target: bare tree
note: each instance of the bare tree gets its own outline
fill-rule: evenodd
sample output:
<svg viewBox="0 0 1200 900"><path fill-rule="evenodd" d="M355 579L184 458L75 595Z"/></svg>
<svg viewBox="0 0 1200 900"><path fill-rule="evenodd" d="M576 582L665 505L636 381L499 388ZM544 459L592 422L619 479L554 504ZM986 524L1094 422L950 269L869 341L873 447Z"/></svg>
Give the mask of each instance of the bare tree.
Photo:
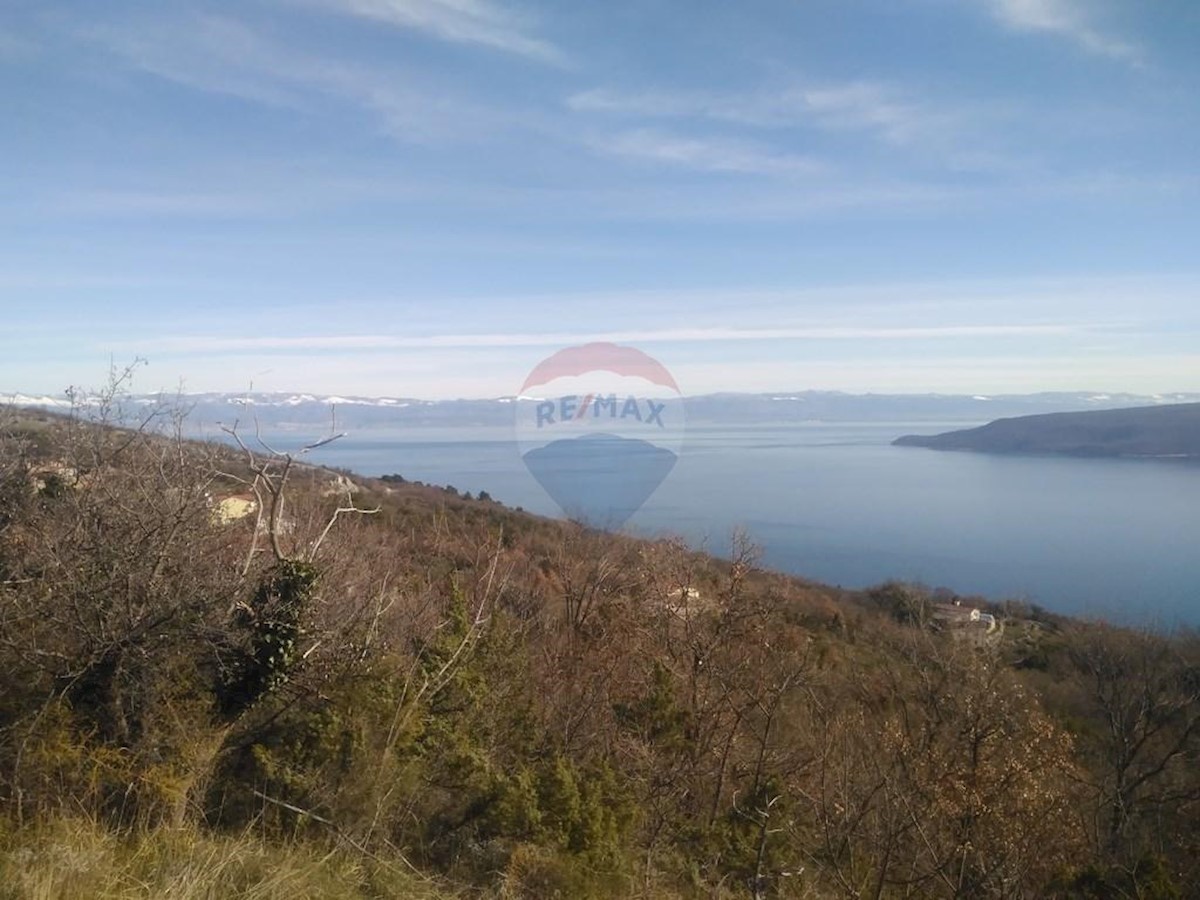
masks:
<svg viewBox="0 0 1200 900"><path fill-rule="evenodd" d="M1084 746L1095 762L1088 783L1096 803L1095 838L1098 846L1116 862L1131 863L1146 852L1161 852L1162 827L1200 798L1200 779L1195 778L1194 757L1200 749L1200 665L1186 654L1186 644L1149 632L1135 632L1096 625L1077 635L1070 648L1071 663L1085 676L1082 704L1097 727L1084 734Z"/></svg>

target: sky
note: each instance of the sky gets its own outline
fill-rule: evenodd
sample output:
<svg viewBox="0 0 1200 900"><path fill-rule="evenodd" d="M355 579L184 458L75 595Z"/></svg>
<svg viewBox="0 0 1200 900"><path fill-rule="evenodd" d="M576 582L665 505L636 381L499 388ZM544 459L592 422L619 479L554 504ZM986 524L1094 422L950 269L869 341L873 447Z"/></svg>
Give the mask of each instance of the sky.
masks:
<svg viewBox="0 0 1200 900"><path fill-rule="evenodd" d="M664 362L686 393L827 389L865 392L1200 391L1200 4L1192 0L644 0L241 0L237 3L7 0L0 20L0 392L48 392L102 383L110 365L145 359L137 389L302 391L432 398L512 395L537 362L562 347L602 339L637 346Z"/></svg>

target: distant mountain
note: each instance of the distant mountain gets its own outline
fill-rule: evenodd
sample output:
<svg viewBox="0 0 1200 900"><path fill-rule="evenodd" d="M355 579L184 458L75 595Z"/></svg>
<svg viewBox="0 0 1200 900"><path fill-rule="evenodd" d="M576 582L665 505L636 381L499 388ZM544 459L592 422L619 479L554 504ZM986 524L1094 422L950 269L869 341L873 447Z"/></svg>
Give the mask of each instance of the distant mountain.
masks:
<svg viewBox="0 0 1200 900"><path fill-rule="evenodd" d="M1135 395L1086 392L1051 392L1031 394L977 395L930 394L855 394L832 391L802 391L752 394L722 393L690 397L687 402L688 424L787 424L804 422L979 423L1002 417L1103 408L1134 407L1200 401L1200 394Z"/></svg>
<svg viewBox="0 0 1200 900"><path fill-rule="evenodd" d="M1062 392L1021 395L861 394L811 390L793 392L753 393L719 393L688 397L686 408L689 426L749 426L811 422L979 423L1003 417L1104 408L1122 408L1200 402L1200 394L1147 395ZM244 424L256 419L263 428L289 430L327 429L334 418L339 429L355 430L404 427L511 427L514 421L514 404L536 403L536 398L505 396L486 399L428 400L400 397L371 397L309 393L238 393L149 394L130 397L127 402L138 407L178 400L191 407L193 424L207 429L237 420ZM55 409L71 406L65 397L0 393L0 403Z"/></svg>
<svg viewBox="0 0 1200 900"><path fill-rule="evenodd" d="M908 435L895 440L894 444L944 450L964 450L997 453L1062 454L1079 456L1200 458L1200 402L1172 405L1050 414L1001 419L980 427L929 436Z"/></svg>

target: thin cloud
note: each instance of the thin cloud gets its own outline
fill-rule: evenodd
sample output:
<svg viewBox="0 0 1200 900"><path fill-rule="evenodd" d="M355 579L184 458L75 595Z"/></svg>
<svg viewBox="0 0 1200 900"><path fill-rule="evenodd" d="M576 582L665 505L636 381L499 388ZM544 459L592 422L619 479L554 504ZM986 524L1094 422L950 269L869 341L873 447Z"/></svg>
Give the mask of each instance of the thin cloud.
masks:
<svg viewBox="0 0 1200 900"><path fill-rule="evenodd" d="M308 111L346 104L373 117L388 135L405 142L433 142L479 135L492 137L518 119L513 114L448 94L431 85L416 82L412 74L386 64L371 64L300 52L263 37L259 32L239 20L216 16L194 16L179 20L156 18L76 30L78 37L100 45L135 69L197 91L236 97L249 102Z"/></svg>
<svg viewBox="0 0 1200 900"><path fill-rule="evenodd" d="M638 129L593 140L589 146L605 154L654 163L680 166L701 171L766 175L806 175L821 172L826 167L810 158L777 152L754 142L733 139L686 136L648 129Z"/></svg>
<svg viewBox="0 0 1200 900"><path fill-rule="evenodd" d="M648 91L625 92L602 88L580 92L568 98L567 106L575 111L655 118L694 118L760 128L778 128L809 126L832 130L861 130L873 132L891 144L907 143L920 134L945 127L949 118L944 113L938 113L905 96L904 92L883 84L867 81L847 82L735 93Z"/></svg>
<svg viewBox="0 0 1200 900"><path fill-rule="evenodd" d="M840 129L862 129L876 132L889 143L906 144L919 134L929 132L935 124L941 128L946 118L922 109L913 102L900 98L894 90L869 82L854 82L847 84L808 89L803 92L803 102L814 118L825 127Z"/></svg>
<svg viewBox="0 0 1200 900"><path fill-rule="evenodd" d="M747 328L711 327L584 333L520 333L456 334L417 336L373 335L331 335L243 337L202 336L160 337L150 342L158 353L241 353L271 351L353 351L407 349L531 347L571 345L590 342L637 343L674 342L685 343L792 340L915 340L1075 335L1083 329L1077 325L1036 323L1032 324L1002 324L880 327L840 326Z"/></svg>
<svg viewBox="0 0 1200 900"><path fill-rule="evenodd" d="M300 96L288 79L277 77L274 71L280 68L277 49L262 40L255 32L238 20L217 16L194 16L181 21L154 19L116 25L110 24L76 28L77 37L101 46L122 59L132 68L194 90L229 96L257 104L298 108L303 105Z"/></svg>
<svg viewBox="0 0 1200 900"><path fill-rule="evenodd" d="M1049 391L1098 391L1170 394L1200 391L1200 381L1193 373L1200 372L1200 354L1150 355L1118 352L1101 356L1061 352L1052 356L985 354L916 360L902 356L873 355L831 360L743 361L724 367L674 361L670 368L679 382L686 385L690 395L732 390L751 392L779 392L798 385L805 389L893 394L908 393L982 394L992 396Z"/></svg>
<svg viewBox="0 0 1200 900"><path fill-rule="evenodd" d="M416 30L449 42L478 45L542 62L561 64L566 60L564 54L552 44L530 34L526 23L511 12L488 0L307 0L309 5L402 28Z"/></svg>
<svg viewBox="0 0 1200 900"><path fill-rule="evenodd" d="M1001 124L1011 120L1014 110L994 102L976 100L969 105L920 96L899 86L868 79L757 88L738 92L639 90L619 90L603 87L577 92L566 99L566 107L576 113L651 124L662 121L710 123L745 133L809 129L837 135L860 136L890 148L900 148L918 155L923 162L934 158L953 171L1010 172L1025 168L1027 162L1007 156L996 137Z"/></svg>
<svg viewBox="0 0 1200 900"><path fill-rule="evenodd" d="M1137 45L1103 32L1090 23L1077 0L986 0L997 21L1015 30L1047 33L1066 38L1092 53L1131 63L1140 63L1143 53Z"/></svg>

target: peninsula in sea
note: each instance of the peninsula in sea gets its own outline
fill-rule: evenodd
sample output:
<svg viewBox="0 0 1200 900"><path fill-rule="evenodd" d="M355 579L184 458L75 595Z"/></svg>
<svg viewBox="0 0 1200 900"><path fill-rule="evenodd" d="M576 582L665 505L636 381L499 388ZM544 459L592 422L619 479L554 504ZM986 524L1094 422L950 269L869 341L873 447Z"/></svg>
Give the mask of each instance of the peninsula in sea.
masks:
<svg viewBox="0 0 1200 900"><path fill-rule="evenodd" d="M952 431L930 436L908 435L898 438L894 444L942 450L958 450L1012 454L1050 454L1095 457L1200 458L1200 402L1143 407L1045 414L999 419L980 427Z"/></svg>

